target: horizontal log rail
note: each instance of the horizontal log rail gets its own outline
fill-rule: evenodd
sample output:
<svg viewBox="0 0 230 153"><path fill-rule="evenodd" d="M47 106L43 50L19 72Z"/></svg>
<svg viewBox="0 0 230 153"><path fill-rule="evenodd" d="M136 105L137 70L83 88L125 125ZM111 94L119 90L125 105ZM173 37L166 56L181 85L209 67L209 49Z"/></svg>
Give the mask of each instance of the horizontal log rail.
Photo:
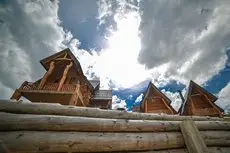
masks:
<svg viewBox="0 0 230 153"><path fill-rule="evenodd" d="M62 105L58 104L44 103L23 103L19 102L15 103L14 101L6 100L0 100L0 111L5 112L20 114L33 114L54 115L75 116L98 118L124 119L143 120L170 120L175 121L191 119L192 120L210 120L217 121L224 120L223 118L215 117L209 117L193 116L189 116L167 115L159 115L148 113L138 113L132 112L132 113L115 110L104 110L96 108L83 107L71 106Z"/></svg>
<svg viewBox="0 0 230 153"><path fill-rule="evenodd" d="M15 114L0 112L0 131L12 131L29 130L38 131L42 130L47 131L74 131L97 132L97 131L104 132L161 132L176 131L180 131L179 125L182 121L168 121L146 120L134 120L116 119L94 118L80 117L68 116L46 115L17 114ZM230 122L222 121L194 121L199 130L216 130L220 131L222 130L226 131L230 131Z"/></svg>
<svg viewBox="0 0 230 153"><path fill-rule="evenodd" d="M9 149L13 152L31 152L29 153L38 152L92 152L125 151L158 150L178 148L182 148L186 146L185 145L181 132L140 133L119 133L81 132L57 132L45 131L47 132L39 131L21 131L19 132L0 132L0 138ZM229 132L221 131L200 131L201 135L207 145L217 147L215 146L229 147L230 143L230 136Z"/></svg>

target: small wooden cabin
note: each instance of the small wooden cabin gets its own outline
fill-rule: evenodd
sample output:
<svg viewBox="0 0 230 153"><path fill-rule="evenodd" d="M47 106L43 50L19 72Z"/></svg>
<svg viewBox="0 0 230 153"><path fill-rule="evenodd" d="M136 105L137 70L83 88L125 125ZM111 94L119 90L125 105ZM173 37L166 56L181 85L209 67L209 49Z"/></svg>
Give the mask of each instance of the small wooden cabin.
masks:
<svg viewBox="0 0 230 153"><path fill-rule="evenodd" d="M191 80L187 91L186 94L186 95L180 108L178 111L180 115L187 115L206 116L217 116L222 117L224 111L214 103L217 99L218 98Z"/></svg>
<svg viewBox="0 0 230 153"><path fill-rule="evenodd" d="M140 112L140 106L138 105L136 105L132 107L132 112Z"/></svg>
<svg viewBox="0 0 230 153"><path fill-rule="evenodd" d="M155 113L159 114L163 113L168 114L175 114L177 113L170 104L171 102L171 100L160 91L154 84L150 82L146 91L144 95L144 97L141 103L141 104L140 108L141 112L148 113Z"/></svg>
<svg viewBox="0 0 230 153"><path fill-rule="evenodd" d="M70 105L96 107L107 109L107 108L111 108L112 94L111 90L99 90L100 81L96 80L88 80L85 75L84 75L80 64L73 54L68 48L62 51L41 60L40 62L47 72L46 72L42 78L34 82L29 82L25 81L20 88L15 90L14 94L12 95L11 99L19 100L22 95L24 97L32 102L59 103L65 105Z"/></svg>

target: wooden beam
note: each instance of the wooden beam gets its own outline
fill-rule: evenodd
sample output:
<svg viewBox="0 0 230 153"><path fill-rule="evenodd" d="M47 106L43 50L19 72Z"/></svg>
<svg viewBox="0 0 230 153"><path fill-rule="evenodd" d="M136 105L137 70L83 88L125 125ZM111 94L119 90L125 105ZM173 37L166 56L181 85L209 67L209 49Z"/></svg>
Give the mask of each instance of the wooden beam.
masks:
<svg viewBox="0 0 230 153"><path fill-rule="evenodd" d="M145 100L144 111L146 114L148 111L147 106L148 100Z"/></svg>
<svg viewBox="0 0 230 153"><path fill-rule="evenodd" d="M175 114L174 113L172 110L167 104L163 98L161 98L161 99L166 107L170 110L171 114Z"/></svg>
<svg viewBox="0 0 230 153"><path fill-rule="evenodd" d="M181 121L145 120L116 119L96 118L83 117L69 116L47 115L25 114L16 114L0 112L0 131L20 131L24 130L31 131L70 131L93 132L172 132L176 132L180 131L180 126ZM204 131L208 131L215 130L220 133L225 133L226 137L230 134L230 122L226 121L194 121L199 130Z"/></svg>
<svg viewBox="0 0 230 153"><path fill-rule="evenodd" d="M59 83L59 85L57 91L60 91L66 79L69 69L72 67L73 63L71 61L70 64L66 66L65 71L64 69L63 75Z"/></svg>
<svg viewBox="0 0 230 153"><path fill-rule="evenodd" d="M77 105L77 100L79 99L83 106L86 107L85 103L84 105L83 97L80 91L80 82L78 81L76 85L76 88L72 97L70 101L70 105Z"/></svg>
<svg viewBox="0 0 230 153"><path fill-rule="evenodd" d="M182 121L181 125L180 123L181 130L186 146L189 153L208 153L207 147L196 126L194 121L190 120L186 120L188 121Z"/></svg>
<svg viewBox="0 0 230 153"><path fill-rule="evenodd" d="M196 94L189 95L192 97L195 96L199 96L203 94L200 93L198 93Z"/></svg>
<svg viewBox="0 0 230 153"><path fill-rule="evenodd" d="M81 92L80 89L80 82L78 82L77 86L78 90L76 90L77 97L78 97L83 106L86 106L84 103L83 97Z"/></svg>
<svg viewBox="0 0 230 153"><path fill-rule="evenodd" d="M125 112L113 110L102 110L97 108L81 107L72 106L68 106L52 103L35 103L37 102L29 103L13 103L13 101L9 100L0 100L0 111L7 112L9 112L21 114L23 113L28 114L41 114L45 115L51 114L67 116L80 116L96 118L103 118L124 119L131 119L138 120L136 119L151 120L167 120L176 121L190 119L195 120L206 121L204 120L215 121L224 121L224 119L222 118L216 117L194 116L185 116L165 115L145 114L146 113Z"/></svg>
<svg viewBox="0 0 230 153"><path fill-rule="evenodd" d="M64 58L66 58L67 57L67 53L65 53Z"/></svg>
<svg viewBox="0 0 230 153"><path fill-rule="evenodd" d="M72 59L66 58L58 58L54 60L57 61L61 61L65 60L68 61L72 61Z"/></svg>
<svg viewBox="0 0 230 153"><path fill-rule="evenodd" d="M13 94L10 99L15 100L17 100L18 101L22 95L22 92L21 91L23 88L28 82L26 81L25 80L19 88L18 90L17 88Z"/></svg>
<svg viewBox="0 0 230 153"><path fill-rule="evenodd" d="M205 93L204 95L203 93L204 96L213 108L216 109L217 113L218 111L219 117L223 117L222 113L221 112L210 100Z"/></svg>
<svg viewBox="0 0 230 153"><path fill-rule="evenodd" d="M110 108L111 110L111 107L112 101L110 100L107 105L106 107L107 109Z"/></svg>
<svg viewBox="0 0 230 153"><path fill-rule="evenodd" d="M161 150L177 148L184 148L185 146L184 140L182 134L179 132L149 132L145 133L141 132L137 133L131 133L125 132L121 133L95 132L70 132L41 131L11 131L7 132L0 132L0 140L2 140L8 148L14 152L21 153L27 153L44 152L48 153L67 152L109 152L132 151ZM218 134L218 131L202 131L201 134L208 146L216 146L220 145L219 141L223 141L221 146L225 146L229 147L230 141L227 139L223 140L222 134ZM212 137L213 133L218 135L218 137ZM229 138L229 135L224 137Z"/></svg>
<svg viewBox="0 0 230 153"><path fill-rule="evenodd" d="M42 89L44 86L47 79L52 73L54 70L55 66L55 62L53 61L51 61L49 69L44 75L38 87L38 89Z"/></svg>

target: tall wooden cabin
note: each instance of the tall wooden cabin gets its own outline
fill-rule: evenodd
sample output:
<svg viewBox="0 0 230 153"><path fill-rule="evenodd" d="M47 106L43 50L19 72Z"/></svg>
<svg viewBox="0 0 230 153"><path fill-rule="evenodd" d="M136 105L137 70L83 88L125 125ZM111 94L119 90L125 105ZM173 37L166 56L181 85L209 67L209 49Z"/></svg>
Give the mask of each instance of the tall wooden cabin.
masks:
<svg viewBox="0 0 230 153"><path fill-rule="evenodd" d="M140 108L141 112L148 113L155 113L159 114L163 113L168 114L175 114L177 113L172 107L170 104L171 102L171 100L162 93L154 84L150 82L146 91L144 95L144 97L141 103L141 104Z"/></svg>
<svg viewBox="0 0 230 153"><path fill-rule="evenodd" d="M99 90L100 81L94 80L89 81L84 75L80 64L73 54L68 48L64 50L59 52L55 54L41 60L40 62L47 72L46 72L42 78L34 82L29 82L25 81L18 89L17 88L11 98L12 99L19 100L22 95L24 97L32 102L59 103L65 105L72 105L90 107L97 107L105 109L111 108L112 94L111 90Z"/></svg>
<svg viewBox="0 0 230 153"><path fill-rule="evenodd" d="M214 103L217 99L218 98L191 80L185 97L184 99L182 98L183 103L182 104L178 111L180 115L187 115L206 116L217 116L222 117L224 111Z"/></svg>

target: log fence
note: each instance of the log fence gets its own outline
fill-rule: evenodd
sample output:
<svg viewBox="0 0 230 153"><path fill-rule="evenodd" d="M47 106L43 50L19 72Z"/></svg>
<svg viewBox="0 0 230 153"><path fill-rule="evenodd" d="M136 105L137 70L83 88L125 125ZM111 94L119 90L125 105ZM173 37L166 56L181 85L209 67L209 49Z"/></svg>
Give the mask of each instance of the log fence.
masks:
<svg viewBox="0 0 230 153"><path fill-rule="evenodd" d="M0 151L15 153L55 153L93 152L114 152L165 153L189 153L193 152L230 153L230 122L224 118L191 116L161 115L138 113L129 113L120 111L108 110L103 110L92 108L85 108L73 106L63 106L59 104L31 103L24 103L0 100Z"/></svg>

